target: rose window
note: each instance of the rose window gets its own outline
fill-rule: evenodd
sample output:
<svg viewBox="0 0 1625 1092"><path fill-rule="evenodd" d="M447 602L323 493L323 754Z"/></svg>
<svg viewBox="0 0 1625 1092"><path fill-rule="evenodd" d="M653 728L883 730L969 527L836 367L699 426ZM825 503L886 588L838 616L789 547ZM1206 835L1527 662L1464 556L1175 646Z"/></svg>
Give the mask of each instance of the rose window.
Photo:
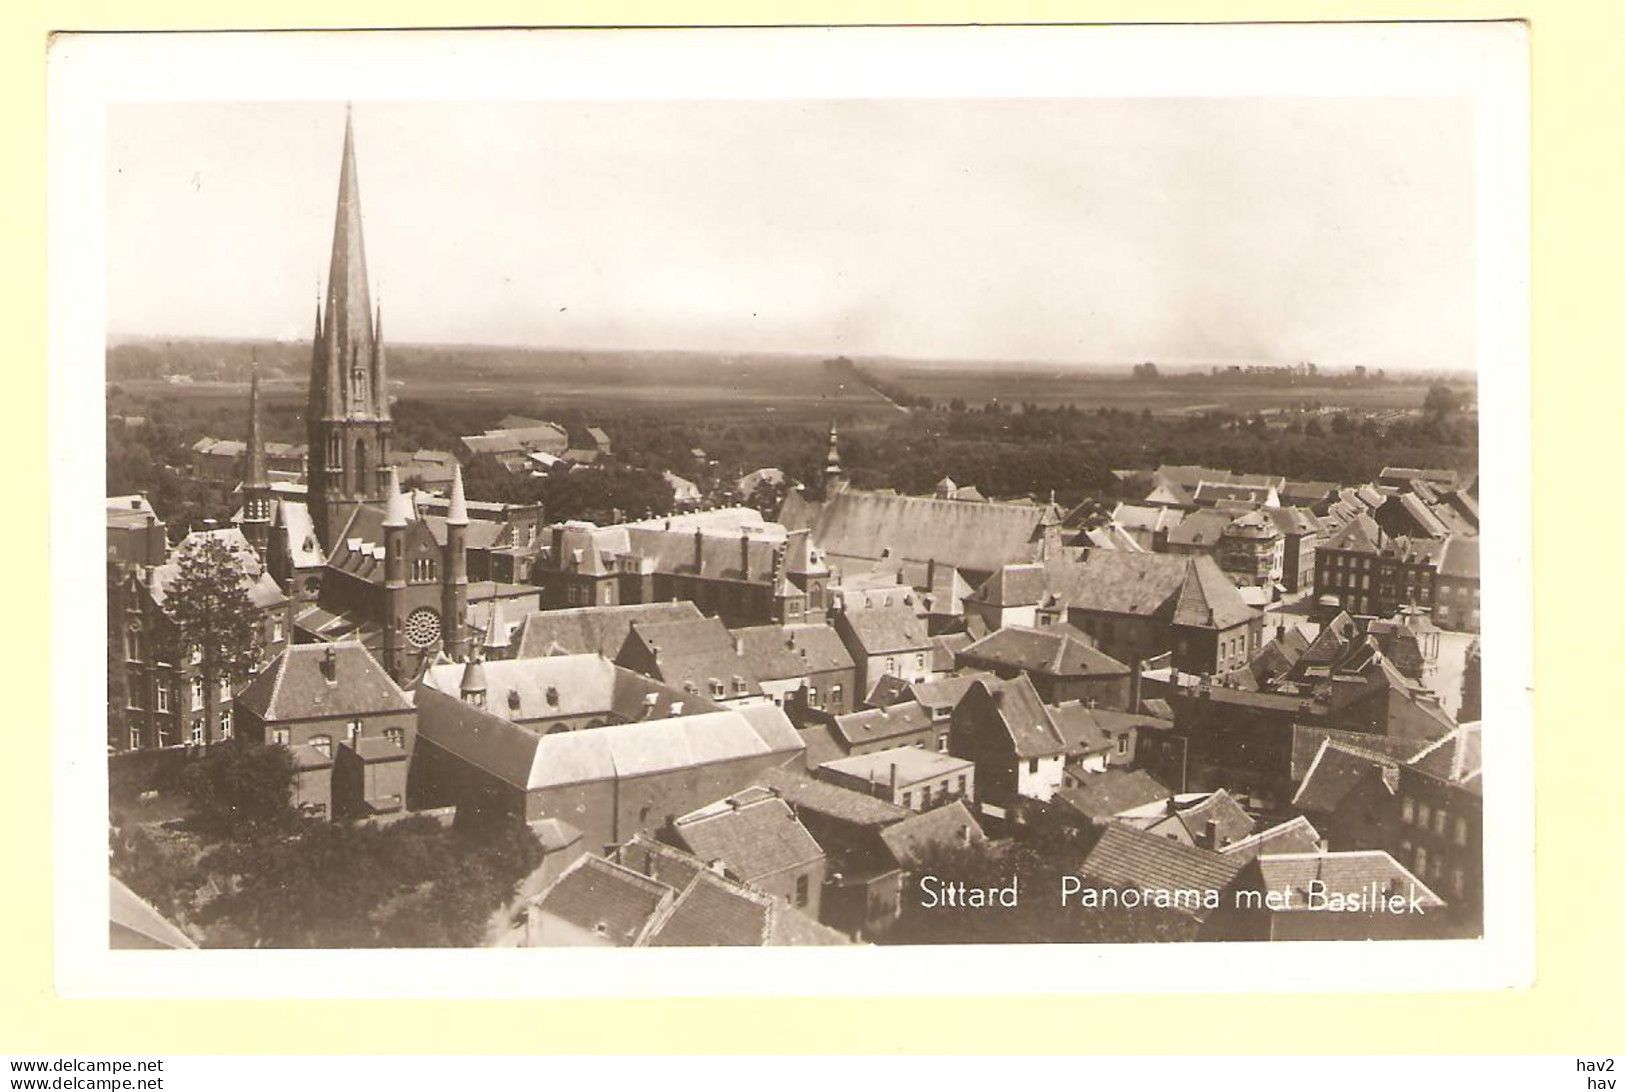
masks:
<svg viewBox="0 0 1625 1092"><path fill-rule="evenodd" d="M415 648L426 648L432 646L440 640L441 632L441 621L437 612L427 607L421 607L408 614L405 624L405 633L408 640Z"/></svg>

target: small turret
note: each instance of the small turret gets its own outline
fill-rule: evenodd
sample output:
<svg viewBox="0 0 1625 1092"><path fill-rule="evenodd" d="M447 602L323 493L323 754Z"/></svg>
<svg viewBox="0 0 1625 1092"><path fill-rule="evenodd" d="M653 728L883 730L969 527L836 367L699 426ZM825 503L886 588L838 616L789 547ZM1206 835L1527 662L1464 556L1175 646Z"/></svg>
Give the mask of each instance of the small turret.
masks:
<svg viewBox="0 0 1625 1092"><path fill-rule="evenodd" d="M826 497L845 488L846 484L846 477L841 464L838 446L838 432L836 422L832 418L828 440L828 451L824 476Z"/></svg>
<svg viewBox="0 0 1625 1092"><path fill-rule="evenodd" d="M397 470L392 465L387 471L386 504L386 514L383 526L387 528L397 527L404 528L411 519L412 513L411 500L401 492Z"/></svg>

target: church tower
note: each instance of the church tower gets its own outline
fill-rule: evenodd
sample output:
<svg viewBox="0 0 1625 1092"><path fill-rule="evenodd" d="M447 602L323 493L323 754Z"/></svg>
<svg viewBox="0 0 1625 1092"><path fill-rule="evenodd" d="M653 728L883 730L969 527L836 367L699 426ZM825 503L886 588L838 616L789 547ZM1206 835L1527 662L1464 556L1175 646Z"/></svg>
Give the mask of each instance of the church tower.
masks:
<svg viewBox="0 0 1625 1092"><path fill-rule="evenodd" d="M381 330L381 312L372 309L366 265L352 123L347 110L331 257L325 297L318 306L307 408L309 505L322 545L330 549L358 504L384 502L392 432L386 369Z"/></svg>
<svg viewBox="0 0 1625 1092"><path fill-rule="evenodd" d="M267 472L262 440L259 427L259 370L256 356L252 366L247 440L242 484L243 500L242 533L263 559L268 562L271 513L271 483Z"/></svg>
<svg viewBox="0 0 1625 1092"><path fill-rule="evenodd" d="M836 422L832 419L830 426L828 440L828 451L824 476L824 487L826 500L847 487L847 479L841 464L838 445L838 435Z"/></svg>

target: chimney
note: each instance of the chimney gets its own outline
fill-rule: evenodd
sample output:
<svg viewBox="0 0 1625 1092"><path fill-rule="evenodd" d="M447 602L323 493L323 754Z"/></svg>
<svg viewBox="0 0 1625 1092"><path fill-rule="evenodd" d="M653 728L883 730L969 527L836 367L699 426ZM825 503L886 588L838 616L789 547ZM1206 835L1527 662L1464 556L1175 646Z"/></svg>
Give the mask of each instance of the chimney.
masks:
<svg viewBox="0 0 1625 1092"><path fill-rule="evenodd" d="M1139 714L1141 710L1143 661L1136 656L1131 659L1129 703L1129 712Z"/></svg>
<svg viewBox="0 0 1625 1092"><path fill-rule="evenodd" d="M1213 850L1218 850L1218 821L1210 818L1205 822L1202 834L1202 848Z"/></svg>
<svg viewBox="0 0 1625 1092"><path fill-rule="evenodd" d="M742 657L744 653L743 640L741 636L737 633L732 633L731 638L735 657Z"/></svg>
<svg viewBox="0 0 1625 1092"><path fill-rule="evenodd" d="M696 528L694 536L694 563L696 574L703 570L703 532L700 528Z"/></svg>
<svg viewBox="0 0 1625 1092"><path fill-rule="evenodd" d="M971 844L971 836L969 824L961 824L959 828L959 840L962 845L967 845Z"/></svg>
<svg viewBox="0 0 1625 1092"><path fill-rule="evenodd" d="M330 644L325 647L321 668L322 675L328 683L336 683L336 670L337 656L335 647Z"/></svg>
<svg viewBox="0 0 1625 1092"><path fill-rule="evenodd" d="M740 537L740 567L743 580L751 580L750 559L750 538L748 532L742 530Z"/></svg>
<svg viewBox="0 0 1625 1092"><path fill-rule="evenodd" d="M892 800L895 802L897 796L898 784L898 767L895 761L890 764L890 789Z"/></svg>

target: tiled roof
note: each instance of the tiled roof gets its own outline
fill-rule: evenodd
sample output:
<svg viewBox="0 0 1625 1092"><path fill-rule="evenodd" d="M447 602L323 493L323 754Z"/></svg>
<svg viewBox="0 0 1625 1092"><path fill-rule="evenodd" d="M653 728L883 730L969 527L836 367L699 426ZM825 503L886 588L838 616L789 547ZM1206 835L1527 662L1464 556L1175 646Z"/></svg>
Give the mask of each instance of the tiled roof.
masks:
<svg viewBox="0 0 1625 1092"><path fill-rule="evenodd" d="M761 694L760 683L733 637L719 619L713 617L669 622L634 622L627 643L638 642L652 655L658 676L666 682L681 686L693 686L698 694L708 693L713 682L722 682L726 695ZM738 682L743 682L743 692L738 689Z"/></svg>
<svg viewBox="0 0 1625 1092"><path fill-rule="evenodd" d="M834 717L833 732L844 742L847 749L929 729L933 722L930 713L916 701L909 700L882 707Z"/></svg>
<svg viewBox="0 0 1625 1092"><path fill-rule="evenodd" d="M991 606L1002 607L1031 605L1039 602L1047 588L1047 575L1044 565L1036 562L1002 565L974 593L974 600Z"/></svg>
<svg viewBox="0 0 1625 1092"><path fill-rule="evenodd" d="M854 610L848 610L843 617L863 652L870 655L928 648L930 644L926 624L911 608L899 606Z"/></svg>
<svg viewBox="0 0 1625 1092"><path fill-rule="evenodd" d="M780 512L780 522L793 529L811 528L814 540L832 557L877 560L887 556L919 562L934 560L971 572L990 573L1009 561L1035 558L1040 528L1047 515L1046 506L949 500L847 489L822 502L813 502L792 491Z"/></svg>
<svg viewBox="0 0 1625 1092"><path fill-rule="evenodd" d="M618 654L632 625L638 622L648 622L698 619L703 617L692 601L673 602L530 612L519 624L519 639L515 657L531 657L569 653L595 653L612 659Z"/></svg>
<svg viewBox="0 0 1625 1092"><path fill-rule="evenodd" d="M721 708L708 698L692 694L621 668L597 654L583 654L487 661L481 666L485 676L487 710L515 722L600 716L616 721L658 720L672 715L674 704L691 714ZM452 696L459 696L464 664L449 663L432 666L424 675L423 684Z"/></svg>
<svg viewBox="0 0 1625 1092"><path fill-rule="evenodd" d="M1010 680L994 680L980 681L974 686L989 695L995 715L1011 741L1015 754L1022 758L1040 758L1065 753L1065 741L1051 720L1047 709L1027 675L1021 674Z"/></svg>
<svg viewBox="0 0 1625 1092"><path fill-rule="evenodd" d="M108 529L123 529L145 527L149 517L156 520L156 513L147 498L142 494L110 497L106 497L106 525Z"/></svg>
<svg viewBox="0 0 1625 1092"><path fill-rule="evenodd" d="M1255 834L1220 847L1221 854L1249 861L1264 853L1310 853L1319 850L1320 835L1307 818L1301 815Z"/></svg>
<svg viewBox="0 0 1625 1092"><path fill-rule="evenodd" d="M821 769L861 780L887 784L894 770L899 784L910 784L918 781L953 776L974 768L973 762L946 754L911 746L903 746L848 756L826 764Z"/></svg>
<svg viewBox="0 0 1625 1092"><path fill-rule="evenodd" d="M1208 509L1188 514L1177 526L1168 531L1167 540L1170 546L1192 547L1217 545L1225 528L1236 518L1230 512Z"/></svg>
<svg viewBox="0 0 1625 1092"><path fill-rule="evenodd" d="M538 899L536 905L539 910L584 930L602 936L617 946L634 946L641 942L661 910L673 900L673 891L669 886L597 856L585 855L576 860Z"/></svg>
<svg viewBox="0 0 1625 1092"><path fill-rule="evenodd" d="M1192 497L1198 503L1213 503L1227 501L1237 501L1253 504L1262 504L1267 502L1271 489L1266 485L1245 484L1236 482L1201 482Z"/></svg>
<svg viewBox="0 0 1625 1092"><path fill-rule="evenodd" d="M1068 627L1038 628L1008 626L995 631L963 650L958 658L969 663L990 663L1043 675L1058 677L1094 677L1128 675L1129 668L1101 651Z"/></svg>
<svg viewBox="0 0 1625 1092"><path fill-rule="evenodd" d="M1474 721L1458 725L1452 732L1426 746L1407 763L1410 768L1433 778L1479 790L1482 770L1481 722Z"/></svg>
<svg viewBox="0 0 1625 1092"><path fill-rule="evenodd" d="M909 692L913 699L928 709L951 709L956 707L970 686L979 680L992 681L997 679L991 672L971 670L965 670L922 683L909 684Z"/></svg>
<svg viewBox="0 0 1625 1092"><path fill-rule="evenodd" d="M1257 857L1263 886L1270 891L1288 891L1290 895L1289 911L1309 911L1308 896L1311 882L1318 880L1324 885L1323 895L1359 896L1373 890L1407 897L1413 889L1424 908L1435 909L1444 906L1444 901L1387 853L1379 850L1358 851L1263 854Z"/></svg>
<svg viewBox="0 0 1625 1092"><path fill-rule="evenodd" d="M653 947L758 946L768 942L774 909L772 898L702 870L685 886L673 905L651 932L648 944Z"/></svg>
<svg viewBox="0 0 1625 1092"><path fill-rule="evenodd" d="M1081 702L1069 702L1048 707L1051 721L1063 737L1069 754L1087 753L1112 746L1118 735L1137 727L1171 728L1174 722L1149 715L1123 712L1090 707Z"/></svg>
<svg viewBox="0 0 1625 1092"><path fill-rule="evenodd" d="M1341 550L1372 554L1378 554L1381 532L1374 519L1364 513L1356 516L1334 533L1316 549L1323 550Z"/></svg>
<svg viewBox="0 0 1625 1092"><path fill-rule="evenodd" d="M269 723L314 718L333 718L412 710L414 704L362 645L353 642L321 645L292 645L282 651L257 675L236 699L237 705Z"/></svg>
<svg viewBox="0 0 1625 1092"><path fill-rule="evenodd" d="M822 860L824 853L784 800L766 789L750 789L676 819L673 829L674 837L690 852L706 862L722 861L729 872L746 884Z"/></svg>
<svg viewBox="0 0 1625 1092"><path fill-rule="evenodd" d="M1237 855L1227 855L1190 846L1124 825L1114 824L1107 827L1080 867L1083 874L1105 884L1144 891L1223 891L1231 885L1246 862ZM1201 906L1198 898L1196 907L1182 901L1177 908L1200 922L1213 911Z"/></svg>
<svg viewBox="0 0 1625 1092"><path fill-rule="evenodd" d="M808 769L814 769L828 762L844 757L847 753L834 735L830 726L823 724L813 724L797 730L806 748L805 760Z"/></svg>
<svg viewBox="0 0 1625 1092"><path fill-rule="evenodd" d="M1075 608L1155 618L1184 626L1224 629L1248 621L1258 613L1246 605L1235 585L1225 576L1212 558L1151 554L1130 554L1119 551L1095 551L1071 567L1063 600Z"/></svg>
<svg viewBox="0 0 1625 1092"><path fill-rule="evenodd" d="M886 801L819 780L804 773L784 767L766 770L758 776L758 781L778 794L797 809L840 820L854 825L879 828L909 817L913 812Z"/></svg>
<svg viewBox="0 0 1625 1092"><path fill-rule="evenodd" d="M852 669L854 665L851 655L835 630L827 624L759 625L731 631L742 643L744 660L754 676L763 681L801 677L820 672Z"/></svg>
<svg viewBox="0 0 1625 1092"><path fill-rule="evenodd" d="M1377 752L1359 751L1325 739L1292 798L1292 805L1309 813L1328 814L1337 811L1347 794L1368 776L1397 769L1397 764Z"/></svg>
<svg viewBox="0 0 1625 1092"><path fill-rule="evenodd" d="M1428 741L1295 724L1293 728L1291 776L1300 782L1305 776L1324 742L1330 741L1346 750L1358 753L1364 752L1393 763L1407 763L1430 745Z"/></svg>
<svg viewBox="0 0 1625 1092"><path fill-rule="evenodd" d="M1126 811L1169 798L1170 791L1144 771L1107 770L1102 772L1083 775L1083 782L1079 787L1060 789L1056 795L1080 814L1092 820L1105 821Z"/></svg>
<svg viewBox="0 0 1625 1092"><path fill-rule="evenodd" d="M964 802L956 800L950 804L912 816L880 831L881 839L900 868L909 869L917 867L923 855L934 849L985 844L986 836Z"/></svg>
<svg viewBox="0 0 1625 1092"><path fill-rule="evenodd" d="M1220 788L1192 806L1179 809L1178 816L1193 840L1198 841L1205 836L1206 824L1211 821L1216 824L1217 845L1212 848L1222 848L1251 834L1254 824L1252 819L1225 789Z"/></svg>

